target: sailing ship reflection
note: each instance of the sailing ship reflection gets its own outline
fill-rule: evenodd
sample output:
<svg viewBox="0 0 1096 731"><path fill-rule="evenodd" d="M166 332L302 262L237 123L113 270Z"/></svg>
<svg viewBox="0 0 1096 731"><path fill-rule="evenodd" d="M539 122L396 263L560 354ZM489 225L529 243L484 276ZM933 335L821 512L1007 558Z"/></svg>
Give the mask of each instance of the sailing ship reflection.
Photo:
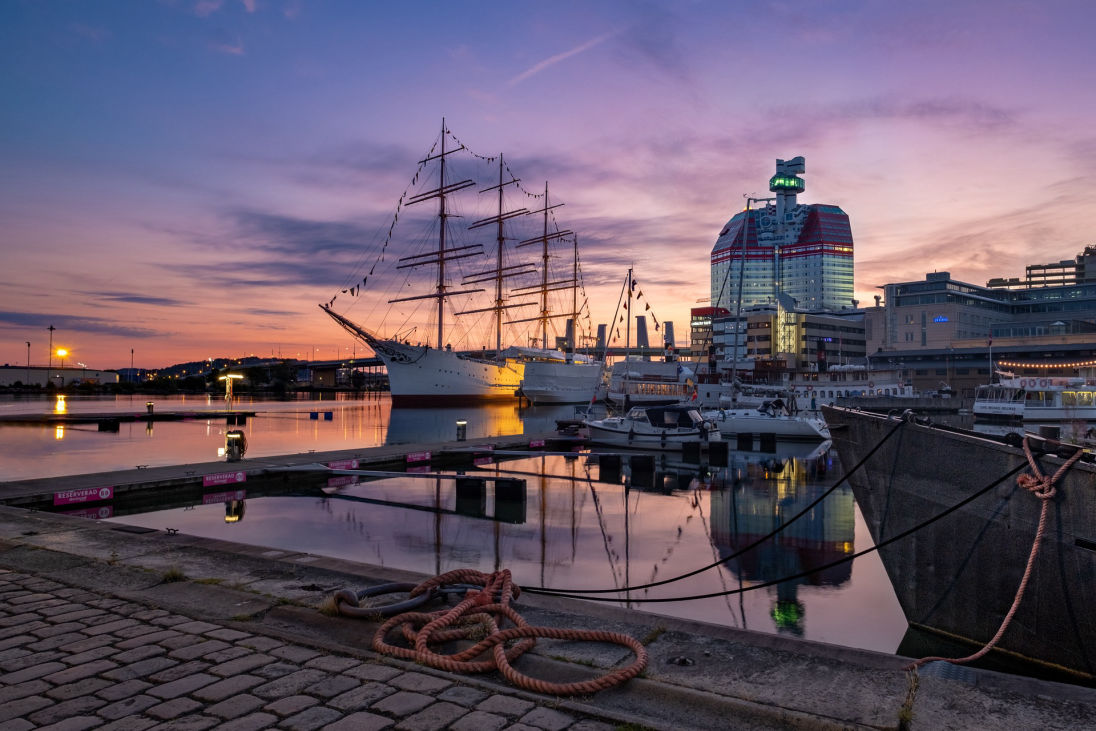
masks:
<svg viewBox="0 0 1096 731"><path fill-rule="evenodd" d="M457 421L462 420L466 422L466 437L472 439L479 437L520 434L537 434L555 430L555 419L568 418L573 414L573 407L566 405L542 405L520 408L513 402L483 404L472 407L445 407L428 409L396 407L391 408L385 444L424 444L451 441L457 438Z"/></svg>
<svg viewBox="0 0 1096 731"><path fill-rule="evenodd" d="M810 460L789 460L778 469L756 466L750 479L731 488L713 492L711 498L711 537L721 556L729 556L778 528L821 495L825 487L814 482L828 470L829 458L824 454ZM726 567L743 582L764 582L795 575L832 562L854 552L855 504L851 489L846 487L836 490L806 514L755 548L728 562ZM798 598L798 587L802 584L818 587L841 587L851 579L852 563L845 562L776 585L775 598L770 614L778 632L802 636L804 632L805 608Z"/></svg>

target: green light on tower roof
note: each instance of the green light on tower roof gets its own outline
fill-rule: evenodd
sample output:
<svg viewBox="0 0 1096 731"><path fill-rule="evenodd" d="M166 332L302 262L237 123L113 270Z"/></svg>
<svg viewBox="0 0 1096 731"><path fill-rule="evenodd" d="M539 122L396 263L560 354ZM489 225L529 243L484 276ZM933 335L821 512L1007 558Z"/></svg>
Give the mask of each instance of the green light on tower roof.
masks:
<svg viewBox="0 0 1096 731"><path fill-rule="evenodd" d="M805 190L805 181L797 176L777 174L770 179L769 188L770 192L789 192L800 193Z"/></svg>

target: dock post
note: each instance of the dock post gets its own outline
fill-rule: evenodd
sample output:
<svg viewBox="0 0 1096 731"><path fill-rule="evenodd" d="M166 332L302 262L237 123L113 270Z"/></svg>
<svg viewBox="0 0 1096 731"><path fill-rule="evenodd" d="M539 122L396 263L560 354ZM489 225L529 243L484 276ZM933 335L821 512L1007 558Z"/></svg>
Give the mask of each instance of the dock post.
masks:
<svg viewBox="0 0 1096 731"><path fill-rule="evenodd" d="M759 451L767 453L776 453L776 444L777 440L775 434L762 434L758 436L760 442Z"/></svg>
<svg viewBox="0 0 1096 731"><path fill-rule="evenodd" d="M598 456L598 466L599 470L598 481L608 483L619 484L621 471L621 459L619 454L602 454Z"/></svg>
<svg viewBox="0 0 1096 731"><path fill-rule="evenodd" d="M754 438L752 433L748 434L742 433L736 434L736 449L739 451L752 451Z"/></svg>
<svg viewBox="0 0 1096 731"><path fill-rule="evenodd" d="M527 497L526 480L514 478L496 478L494 483L495 491L494 518L498 521L515 524L525 523L526 517Z"/></svg>
<svg viewBox="0 0 1096 731"><path fill-rule="evenodd" d="M486 511L486 480L481 477L457 477L455 486L456 500L455 508L457 513L474 517L485 517Z"/></svg>
<svg viewBox="0 0 1096 731"><path fill-rule="evenodd" d="M714 441L709 444L709 462L712 467L728 467L729 443L725 441Z"/></svg>
<svg viewBox="0 0 1096 731"><path fill-rule="evenodd" d="M684 462L694 464L699 464L700 460L700 456L701 446L699 442L684 442L682 445L682 458Z"/></svg>

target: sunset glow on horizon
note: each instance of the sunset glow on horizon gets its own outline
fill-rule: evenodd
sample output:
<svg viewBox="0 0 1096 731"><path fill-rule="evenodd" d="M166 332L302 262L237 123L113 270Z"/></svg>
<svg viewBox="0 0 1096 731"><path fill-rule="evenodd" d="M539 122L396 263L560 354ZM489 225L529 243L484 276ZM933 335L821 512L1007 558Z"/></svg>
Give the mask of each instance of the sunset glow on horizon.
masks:
<svg viewBox="0 0 1096 731"><path fill-rule="evenodd" d="M776 158L806 157L805 190L798 202L837 204L850 216L855 246L855 290L863 307L889 282L919 280L933 270L979 285L994 277L1022 276L1025 265L1070 259L1095 241L1096 73L1091 42L1096 6L1083 2L766 2L425 3L391 4L289 0L198 0L74 3L14 1L0 5L0 157L0 253L0 363L26 364L46 365L52 343L94 369L139 367L248 355L330 359L366 351L316 307L331 300L356 262L375 259L399 199L445 119L453 134L478 154L504 156L531 191L550 183L559 222L577 233L593 323L609 323L629 264L659 320L674 320L679 345L686 345L690 309L709 296L709 256L721 229L750 196L765 196ZM356 313L374 312L383 291L365 287ZM478 334L457 346L475 348L494 341Z"/></svg>

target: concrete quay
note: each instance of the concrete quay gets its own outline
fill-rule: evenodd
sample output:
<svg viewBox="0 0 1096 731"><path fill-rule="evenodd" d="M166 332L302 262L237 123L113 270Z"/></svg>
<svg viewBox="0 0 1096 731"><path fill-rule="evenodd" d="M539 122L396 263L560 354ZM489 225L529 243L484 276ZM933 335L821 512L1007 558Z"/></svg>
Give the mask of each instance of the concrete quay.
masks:
<svg viewBox="0 0 1096 731"><path fill-rule="evenodd" d="M900 657L680 620L584 602L523 595L516 607L532 625L610 629L640 638L652 657L646 673L621 687L578 698L548 697L516 689L495 673L459 676L380 656L369 649L374 622L324 615L316 609L333 590L425 578L378 567L311 555L217 541L4 506L0 510L0 729L208 729L486 729L604 731L609 729L762 728L895 729L910 695L910 678ZM920 671L909 728L1096 728L1096 690L977 670L931 665ZM622 647L540 639L535 650L519 659L515 667L535 677L561 681L584 679L630 661L631 653Z"/></svg>

